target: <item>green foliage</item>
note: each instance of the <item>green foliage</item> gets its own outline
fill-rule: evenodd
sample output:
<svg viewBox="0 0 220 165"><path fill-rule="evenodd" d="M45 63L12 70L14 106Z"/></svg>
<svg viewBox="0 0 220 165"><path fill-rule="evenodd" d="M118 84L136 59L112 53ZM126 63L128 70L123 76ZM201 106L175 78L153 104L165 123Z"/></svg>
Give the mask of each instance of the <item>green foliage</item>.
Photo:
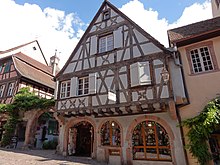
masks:
<svg viewBox="0 0 220 165"><path fill-rule="evenodd" d="M5 132L2 139L1 144L1 146L5 146L10 144L11 137L14 135L14 130L15 132L16 125L19 119L19 112L21 111L25 111L39 109L46 109L54 106L56 104L55 103L54 99L50 99L40 98L33 93L32 93L28 87L24 87L26 88L19 89L21 90L15 95L14 100L12 104L0 104L0 112L8 113L9 117L4 127L5 128Z"/></svg>
<svg viewBox="0 0 220 165"><path fill-rule="evenodd" d="M49 141L44 141L43 144L42 148L45 149L56 149L56 147L58 144L57 140L51 140Z"/></svg>
<svg viewBox="0 0 220 165"><path fill-rule="evenodd" d="M182 125L188 127L189 129L189 133L188 131L187 135L189 139L189 143L186 147L194 157L196 157L201 165L205 165L209 162L208 161L212 159L212 156L210 152L209 153L208 139L213 131L216 129L220 121L220 97L218 97L213 100L208 103L208 104L199 115L193 118L189 119L186 120L182 122Z"/></svg>

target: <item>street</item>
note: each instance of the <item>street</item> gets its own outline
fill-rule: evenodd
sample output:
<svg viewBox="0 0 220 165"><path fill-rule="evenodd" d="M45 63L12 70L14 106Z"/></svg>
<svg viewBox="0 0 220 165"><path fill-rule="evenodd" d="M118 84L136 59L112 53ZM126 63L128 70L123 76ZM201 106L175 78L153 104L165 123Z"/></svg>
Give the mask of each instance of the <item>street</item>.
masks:
<svg viewBox="0 0 220 165"><path fill-rule="evenodd" d="M12 149L8 149L0 148L0 165L46 165L44 164L51 165L101 165L101 164L95 161L90 158L84 157L75 157L71 156L66 157L59 155L55 154L55 150L24 150Z"/></svg>

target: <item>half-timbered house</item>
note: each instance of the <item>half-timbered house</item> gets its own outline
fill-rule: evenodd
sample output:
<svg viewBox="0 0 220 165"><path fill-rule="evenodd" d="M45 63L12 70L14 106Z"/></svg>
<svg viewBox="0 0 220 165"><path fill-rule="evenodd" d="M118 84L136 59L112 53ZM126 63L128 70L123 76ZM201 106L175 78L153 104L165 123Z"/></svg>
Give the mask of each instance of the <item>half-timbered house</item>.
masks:
<svg viewBox="0 0 220 165"><path fill-rule="evenodd" d="M0 51L0 104L9 104L13 102L13 98L18 91L22 88L28 86L32 92L34 92L37 96L49 99L54 97L54 90L55 84L53 80L54 76L53 74L57 67L57 56L50 57L53 62L49 67L45 57L37 40L21 45L5 51ZM38 140L42 138L42 134L43 130L37 125L38 121L38 117L45 111L45 112L50 110L35 110L37 111L28 112L24 114L22 121L18 123L17 129L15 133L18 137L18 140L22 142L21 145L25 140L29 143L34 144L35 134L37 134L36 137L36 145L42 147L42 141ZM0 141L4 130L4 124L6 123L8 116L4 113L0 115ZM53 132L48 134L49 130L46 130L46 134L43 136L53 136ZM48 123L43 123L48 125L46 128L49 128ZM58 133L56 128L56 137ZM31 143L29 139L32 139ZM55 119L52 121L56 121ZM39 131L36 133L37 130ZM28 129L25 128L28 127Z"/></svg>
<svg viewBox="0 0 220 165"><path fill-rule="evenodd" d="M105 0L90 24L63 68L56 76L56 114L59 119L60 129L58 151L64 155L68 155L91 156L99 161L103 161L112 164L164 164L169 165L173 164L184 165L185 161L183 146L181 140L181 133L178 127L178 121L175 106L177 104L183 104L186 100L184 86L181 75L181 69L178 64L178 61L174 61L173 53L169 51L155 39L130 19L113 5L109 1Z"/></svg>

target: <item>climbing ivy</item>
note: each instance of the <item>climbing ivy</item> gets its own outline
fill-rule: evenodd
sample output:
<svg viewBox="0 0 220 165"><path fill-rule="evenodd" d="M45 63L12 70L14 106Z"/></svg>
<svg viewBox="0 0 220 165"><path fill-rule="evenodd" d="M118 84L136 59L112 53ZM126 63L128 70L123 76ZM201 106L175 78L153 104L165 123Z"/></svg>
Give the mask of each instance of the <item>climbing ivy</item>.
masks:
<svg viewBox="0 0 220 165"><path fill-rule="evenodd" d="M40 97L36 96L33 92L30 92L30 88L29 87L25 87L25 88L20 89L18 93L15 95L13 103L9 104L0 104L0 113L7 113L9 117L8 118L6 123L4 127L5 131L1 142L1 146L6 146L10 144L11 137L14 135L15 130L17 123L21 117L19 114L20 111L26 111L40 109L45 109L53 107L55 104L55 103L54 99L38 98Z"/></svg>
<svg viewBox="0 0 220 165"><path fill-rule="evenodd" d="M220 122L220 97L217 97L209 102L205 107L201 113L197 116L193 118L188 119L182 122L182 125L188 127L189 130L187 134L189 141L189 142L186 146L186 147L193 156L197 158L200 165L205 165L209 162L208 161L212 160L212 155L210 152L208 144L208 140L212 132L216 129Z"/></svg>

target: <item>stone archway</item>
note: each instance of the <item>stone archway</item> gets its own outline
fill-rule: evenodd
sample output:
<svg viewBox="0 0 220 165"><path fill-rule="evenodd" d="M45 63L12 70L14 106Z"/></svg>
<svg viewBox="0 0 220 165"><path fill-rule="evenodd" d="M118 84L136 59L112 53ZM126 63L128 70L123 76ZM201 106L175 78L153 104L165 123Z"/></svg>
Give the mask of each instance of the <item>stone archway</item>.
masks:
<svg viewBox="0 0 220 165"><path fill-rule="evenodd" d="M91 135L94 140L92 141L91 142L91 155L89 155L93 158L97 157L96 156L97 140L96 141L97 137L97 132L95 122L91 119L87 117L84 117L80 118L73 118L70 120L65 124L64 133L62 136L63 136L63 143L61 144L62 148L60 148L60 149L64 155L68 155L69 135L70 137L70 129L73 128L82 122L85 122L90 124L92 128L93 131L92 131Z"/></svg>
<svg viewBox="0 0 220 165"><path fill-rule="evenodd" d="M135 128L138 124L142 122L147 120L156 122L160 124L165 129L168 134L170 141L171 154L172 158L172 163L173 161L175 165L176 163L176 162L174 154L175 150L174 145L173 143L175 138L172 130L168 123L164 120L156 116L150 115L143 115L145 116L141 116L133 120L133 122L129 125L126 136L126 141L128 142L128 146L126 150L127 164L133 164L132 151L132 135Z"/></svg>
<svg viewBox="0 0 220 165"><path fill-rule="evenodd" d="M54 110L52 109L36 109L38 110L34 110L25 112L23 120L26 120L27 122L25 133L25 140L23 145L23 149L30 148L28 147L32 147L34 146L35 136L36 128L38 120L38 119L43 113L48 112L54 112Z"/></svg>

